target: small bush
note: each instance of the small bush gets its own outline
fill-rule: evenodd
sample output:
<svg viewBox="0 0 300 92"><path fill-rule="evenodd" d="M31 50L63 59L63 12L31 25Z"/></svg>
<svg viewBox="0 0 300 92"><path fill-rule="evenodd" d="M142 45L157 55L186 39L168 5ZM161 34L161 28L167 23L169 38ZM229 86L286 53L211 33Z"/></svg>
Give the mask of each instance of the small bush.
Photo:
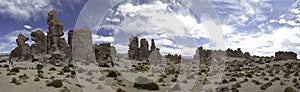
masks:
<svg viewBox="0 0 300 92"><path fill-rule="evenodd" d="M286 87L284 90L284 92L295 92L297 91L292 88L292 87L288 86L290 87Z"/></svg>
<svg viewBox="0 0 300 92"><path fill-rule="evenodd" d="M295 83L297 82L297 79L295 77L292 82Z"/></svg>
<svg viewBox="0 0 300 92"><path fill-rule="evenodd" d="M235 83L237 84L233 84L232 87L241 88L241 87L240 83Z"/></svg>
<svg viewBox="0 0 300 92"><path fill-rule="evenodd" d="M236 78L232 78L228 81L232 82L237 81Z"/></svg>
<svg viewBox="0 0 300 92"><path fill-rule="evenodd" d="M63 80L54 80L53 83L53 87L59 88L63 86L62 81Z"/></svg>
<svg viewBox="0 0 300 92"><path fill-rule="evenodd" d="M73 67L74 68L75 67L74 64L70 63L69 65L68 63L68 67Z"/></svg>
<svg viewBox="0 0 300 92"><path fill-rule="evenodd" d="M38 70L41 70L44 66L40 64L37 64L36 67Z"/></svg>
<svg viewBox="0 0 300 92"><path fill-rule="evenodd" d="M223 79L222 82L222 84L230 83L225 79Z"/></svg>
<svg viewBox="0 0 300 92"><path fill-rule="evenodd" d="M40 74L44 74L44 71L40 70L38 70L37 73Z"/></svg>
<svg viewBox="0 0 300 92"><path fill-rule="evenodd" d="M67 73L67 72L71 72L71 69L69 67L65 66L62 70Z"/></svg>
<svg viewBox="0 0 300 92"><path fill-rule="evenodd" d="M64 75L64 71L62 70L60 71L59 71L58 75Z"/></svg>
<svg viewBox="0 0 300 92"><path fill-rule="evenodd" d="M267 85L263 84L264 85L261 85L260 89L262 90L266 90L268 88Z"/></svg>
<svg viewBox="0 0 300 92"><path fill-rule="evenodd" d="M121 88L119 88L118 87L117 92L127 92Z"/></svg>
<svg viewBox="0 0 300 92"><path fill-rule="evenodd" d="M2 67L7 68L9 68L9 66L10 65L6 64Z"/></svg>
<svg viewBox="0 0 300 92"><path fill-rule="evenodd" d="M18 72L20 72L20 68L18 67L16 67L10 70L10 72L20 73Z"/></svg>
<svg viewBox="0 0 300 92"><path fill-rule="evenodd" d="M36 81L40 81L40 79L41 78L37 77L33 80Z"/></svg>
<svg viewBox="0 0 300 92"><path fill-rule="evenodd" d="M55 79L55 76L51 76L50 79Z"/></svg>
<svg viewBox="0 0 300 92"><path fill-rule="evenodd" d="M108 75L106 76L109 77L117 77L117 72L115 71L109 71Z"/></svg>
<svg viewBox="0 0 300 92"><path fill-rule="evenodd" d="M11 83L17 83L18 82L16 78L12 78Z"/></svg>
<svg viewBox="0 0 300 92"><path fill-rule="evenodd" d="M151 82L153 83L144 84L140 84L134 83L134 87L137 88L143 89L146 90L159 90L159 85L155 84L157 83Z"/></svg>
<svg viewBox="0 0 300 92"><path fill-rule="evenodd" d="M52 67L48 70L51 71L56 71L56 68L54 67Z"/></svg>
<svg viewBox="0 0 300 92"><path fill-rule="evenodd" d="M74 70L72 70L71 73L71 75L76 75L76 71Z"/></svg>

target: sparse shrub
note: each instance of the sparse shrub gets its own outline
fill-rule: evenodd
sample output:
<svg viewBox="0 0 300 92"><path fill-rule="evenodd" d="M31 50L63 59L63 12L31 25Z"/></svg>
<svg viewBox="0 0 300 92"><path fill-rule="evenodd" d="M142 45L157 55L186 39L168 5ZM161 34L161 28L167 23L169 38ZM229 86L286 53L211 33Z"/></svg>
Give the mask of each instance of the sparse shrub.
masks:
<svg viewBox="0 0 300 92"><path fill-rule="evenodd" d="M297 79L295 77L292 82L295 83L297 82Z"/></svg>
<svg viewBox="0 0 300 92"><path fill-rule="evenodd" d="M24 73L24 74L19 76L19 78L25 79L29 79L29 75L28 77L26 73Z"/></svg>
<svg viewBox="0 0 300 92"><path fill-rule="evenodd" d="M43 78L44 78L44 75L42 74L38 74L38 77Z"/></svg>
<svg viewBox="0 0 300 92"><path fill-rule="evenodd" d="M203 84L205 85L208 84L206 85L211 84L211 80L210 82L206 77L203 81Z"/></svg>
<svg viewBox="0 0 300 92"><path fill-rule="evenodd" d="M267 85L263 84L264 85L261 85L260 89L262 90L266 90L268 88Z"/></svg>
<svg viewBox="0 0 300 92"><path fill-rule="evenodd" d="M121 88L119 88L118 87L117 92L127 92Z"/></svg>
<svg viewBox="0 0 300 92"><path fill-rule="evenodd" d="M36 67L38 70L41 70L44 66L40 64L37 64Z"/></svg>
<svg viewBox="0 0 300 92"><path fill-rule="evenodd" d="M232 92L239 92L239 90L237 88L233 87L231 89Z"/></svg>
<svg viewBox="0 0 300 92"><path fill-rule="evenodd" d="M134 87L137 88L143 89L146 90L159 90L159 85L155 84L157 83L151 82L153 83L144 84L140 84L134 83Z"/></svg>
<svg viewBox="0 0 300 92"><path fill-rule="evenodd" d="M87 73L87 75L93 75L93 71L91 70L90 69Z"/></svg>
<svg viewBox="0 0 300 92"><path fill-rule="evenodd" d="M289 86L285 88L284 91L285 92L295 92L297 91L293 89L293 88Z"/></svg>
<svg viewBox="0 0 300 92"><path fill-rule="evenodd" d="M40 79L41 78L37 77L33 80L36 81L40 81Z"/></svg>
<svg viewBox="0 0 300 92"><path fill-rule="evenodd" d="M176 82L177 80L176 76L175 78L174 76L171 80L172 82Z"/></svg>
<svg viewBox="0 0 300 92"><path fill-rule="evenodd" d="M74 64L70 63L69 65L68 63L68 67L73 67L74 68L75 67Z"/></svg>
<svg viewBox="0 0 300 92"><path fill-rule="evenodd" d="M241 87L240 83L235 83L237 84L233 84L232 87L241 88Z"/></svg>
<svg viewBox="0 0 300 92"><path fill-rule="evenodd" d="M11 81L11 83L17 83L18 81L14 76Z"/></svg>
<svg viewBox="0 0 300 92"><path fill-rule="evenodd" d="M159 78L158 81L159 82L163 82L164 81L163 78Z"/></svg>
<svg viewBox="0 0 300 92"><path fill-rule="evenodd" d="M44 74L44 71L40 70L38 70L37 73L40 74Z"/></svg>
<svg viewBox="0 0 300 92"><path fill-rule="evenodd" d="M253 83L256 85L260 85L261 83L260 82L256 80L252 80L252 84Z"/></svg>
<svg viewBox="0 0 300 92"><path fill-rule="evenodd" d="M10 72L20 73L18 72L20 72L20 68L18 67L16 67L10 70Z"/></svg>
<svg viewBox="0 0 300 92"><path fill-rule="evenodd" d="M50 79L55 79L55 76L51 76Z"/></svg>
<svg viewBox="0 0 300 92"><path fill-rule="evenodd" d="M269 78L264 78L265 81L269 80Z"/></svg>
<svg viewBox="0 0 300 92"><path fill-rule="evenodd" d="M58 75L64 75L64 71L62 70L60 71L59 71Z"/></svg>
<svg viewBox="0 0 300 92"><path fill-rule="evenodd" d="M222 84L230 83L225 79L223 79L222 82Z"/></svg>
<svg viewBox="0 0 300 92"><path fill-rule="evenodd" d="M280 84L281 86L286 85L285 83L281 81Z"/></svg>
<svg viewBox="0 0 300 92"><path fill-rule="evenodd" d="M74 70L72 70L71 73L71 75L76 75L76 71Z"/></svg>
<svg viewBox="0 0 300 92"><path fill-rule="evenodd" d="M106 76L111 77L117 77L117 72L115 71L109 71L108 75Z"/></svg>
<svg viewBox="0 0 300 92"><path fill-rule="evenodd" d="M236 78L232 78L228 81L232 82L237 81Z"/></svg>
<svg viewBox="0 0 300 92"><path fill-rule="evenodd" d="M56 71L56 68L54 67L52 67L48 70L51 71Z"/></svg>
<svg viewBox="0 0 300 92"><path fill-rule="evenodd" d="M59 88L63 86L62 81L63 80L54 80L53 83L53 87Z"/></svg>
<svg viewBox="0 0 300 92"><path fill-rule="evenodd" d="M71 70L68 66L64 66L66 67L62 67L64 68L62 69L65 73L70 72L71 72Z"/></svg>
<svg viewBox="0 0 300 92"><path fill-rule="evenodd" d="M279 77L276 77L271 80L273 82L277 80L281 80L280 79Z"/></svg>
<svg viewBox="0 0 300 92"><path fill-rule="evenodd" d="M9 66L10 65L6 64L2 67L7 68L9 68Z"/></svg>
<svg viewBox="0 0 300 92"><path fill-rule="evenodd" d="M291 73L287 72L284 74L284 78L290 77L289 76L289 74Z"/></svg>

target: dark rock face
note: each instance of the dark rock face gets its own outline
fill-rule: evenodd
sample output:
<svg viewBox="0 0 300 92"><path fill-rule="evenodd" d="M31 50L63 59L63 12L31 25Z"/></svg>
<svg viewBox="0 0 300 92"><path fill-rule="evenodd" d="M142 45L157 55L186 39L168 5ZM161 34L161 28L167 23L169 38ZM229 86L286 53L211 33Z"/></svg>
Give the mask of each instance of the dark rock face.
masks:
<svg viewBox="0 0 300 92"><path fill-rule="evenodd" d="M19 59L20 60L27 60L31 59L31 53L29 45L26 43L24 43L30 39L26 37L22 34L19 34L17 39L16 40L18 47L17 47L11 52L9 57L10 59L15 58Z"/></svg>
<svg viewBox="0 0 300 92"><path fill-rule="evenodd" d="M113 57L114 57L116 52L115 47L111 46L111 44L109 43L102 43L104 44L95 45L95 51L96 61L99 62L100 67L101 66L106 66L110 64L112 65L110 66L114 66L113 61Z"/></svg>
<svg viewBox="0 0 300 92"><path fill-rule="evenodd" d="M155 39L151 39L151 43L150 52L154 51L155 49L156 51L156 46L154 40Z"/></svg>
<svg viewBox="0 0 300 92"><path fill-rule="evenodd" d="M36 31L31 33L31 37L32 41L36 42L32 44L31 47L31 53L34 54L46 54L47 50L47 45L46 47L47 42L47 38L44 33L40 30L38 30Z"/></svg>
<svg viewBox="0 0 300 92"><path fill-rule="evenodd" d="M72 42L74 31L75 30L71 30L69 31L68 32L68 43L70 47L71 49L72 47Z"/></svg>
<svg viewBox="0 0 300 92"><path fill-rule="evenodd" d="M288 52L278 51L280 52L275 52L275 60L282 60L293 59L297 59L297 54L293 52Z"/></svg>
<svg viewBox="0 0 300 92"><path fill-rule="evenodd" d="M128 55L129 59L138 59L139 53L138 48L139 44L138 41L138 37L134 36L132 36L129 40L130 44L129 42L129 46Z"/></svg>
<svg viewBox="0 0 300 92"><path fill-rule="evenodd" d="M144 38L143 37L140 41L139 55L139 60L146 60L148 58L149 54L149 46L148 41Z"/></svg>

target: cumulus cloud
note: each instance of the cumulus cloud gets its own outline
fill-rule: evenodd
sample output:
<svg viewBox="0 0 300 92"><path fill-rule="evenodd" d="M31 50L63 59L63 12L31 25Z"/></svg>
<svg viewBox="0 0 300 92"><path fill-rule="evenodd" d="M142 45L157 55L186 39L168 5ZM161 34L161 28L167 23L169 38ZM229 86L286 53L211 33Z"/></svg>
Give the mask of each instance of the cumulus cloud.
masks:
<svg viewBox="0 0 300 92"><path fill-rule="evenodd" d="M29 29L33 28L32 27L28 25L24 25L24 28Z"/></svg>
<svg viewBox="0 0 300 92"><path fill-rule="evenodd" d="M92 34L93 42L94 43L105 43L109 42L110 43L114 41L114 37L112 36L107 37L101 36L94 34Z"/></svg>

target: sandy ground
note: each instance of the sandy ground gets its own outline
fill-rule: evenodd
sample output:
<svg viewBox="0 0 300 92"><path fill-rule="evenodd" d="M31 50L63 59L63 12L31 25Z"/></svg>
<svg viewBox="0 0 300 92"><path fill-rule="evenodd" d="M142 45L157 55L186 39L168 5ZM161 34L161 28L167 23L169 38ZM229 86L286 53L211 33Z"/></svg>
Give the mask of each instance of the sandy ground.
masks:
<svg viewBox="0 0 300 92"><path fill-rule="evenodd" d="M300 61L294 60L277 61L273 61L269 63L260 64L252 62L254 68L263 68L259 72L255 72L252 74L253 78L248 78L245 76L236 77L228 76L225 74L238 73L242 73L247 74L245 70L236 72L222 71L222 79L218 79L220 80L227 79L230 83L221 83L221 81L213 82L209 84L203 84L204 79L208 78L206 73L200 71L206 65L194 60L183 60L183 62L179 64L175 65L168 65L166 61L164 61L157 65L154 64L150 66L149 70L143 72L137 71L133 72L134 68L130 67L133 65L138 65L136 64L142 61L127 60L127 55L123 54L119 54L120 59L114 59L115 67L106 68L102 67L97 67L97 64L93 63L88 64L84 64L80 62L76 62L74 63L76 67L77 73L75 77L67 77L71 73L66 73L63 75L57 75L58 71L62 69L62 67L56 67L50 64L43 63L44 67L42 70L44 71L44 77L39 82L33 80L38 77L37 73L37 69L31 69L35 68L38 62L23 61L21 62L15 62L15 67L22 67L28 69L22 70L15 75L7 75L8 71L3 66L9 62L0 63L1 67L0 68L0 86L1 92L59 92L66 87L71 92L114 92L114 90L121 89L125 90L127 92L149 92L149 90L145 90L134 88L133 85L136 81L135 79L140 76L148 78L160 86L160 90L158 92L174 91L175 92L214 92L216 91L214 87L223 88L227 88L231 91L232 86L238 83L242 86L237 88L240 92L283 92L285 88L289 86L293 88L295 91L300 92L300 85L299 87L300 80L300 76L294 76L294 72L289 75L286 79L284 76L286 72L283 71L284 67L281 67L280 73L271 73L275 76L271 76L267 71L268 69L272 69L272 67L267 68L266 65L272 66L276 64L283 66L288 63L295 63L300 65ZM180 74L176 76L178 77L176 82L171 81L175 75L167 75L163 82L158 82L158 80L165 71L166 68L173 66L180 68ZM51 87L47 87L47 82L52 81L51 76L55 76L55 79L63 79L63 87L59 88ZM121 75L117 77L106 77L108 70L117 70ZM239 58L227 58L226 62L240 61L244 61L247 59ZM262 90L261 86L269 82L273 83L266 90ZM23 84L18 85L11 83L12 78L16 78ZM29 76L29 79L22 79L18 76L25 74ZM49 67L55 67L57 71L49 71ZM293 69L294 71L300 71L300 68L295 66ZM271 80L275 78L275 77L279 77L281 79L273 82ZM252 82L254 80L260 81L258 85ZM236 79L236 81L229 81L232 77ZM83 69L83 72L78 72L79 68ZM262 77L261 72L263 72L267 75L263 76ZM243 81L246 77L249 81L243 82ZM84 87L75 86L79 84ZM2 60L8 57L1 57ZM93 74L88 74L90 70ZM176 90L172 89L177 86ZM213 85L212 89L208 88ZM199 71L202 75L198 75ZM281 82L285 84L281 86ZM263 79L268 78L268 81ZM298 81L293 81L294 78ZM12 69L11 65L9 69ZM192 76L192 78L186 78Z"/></svg>

